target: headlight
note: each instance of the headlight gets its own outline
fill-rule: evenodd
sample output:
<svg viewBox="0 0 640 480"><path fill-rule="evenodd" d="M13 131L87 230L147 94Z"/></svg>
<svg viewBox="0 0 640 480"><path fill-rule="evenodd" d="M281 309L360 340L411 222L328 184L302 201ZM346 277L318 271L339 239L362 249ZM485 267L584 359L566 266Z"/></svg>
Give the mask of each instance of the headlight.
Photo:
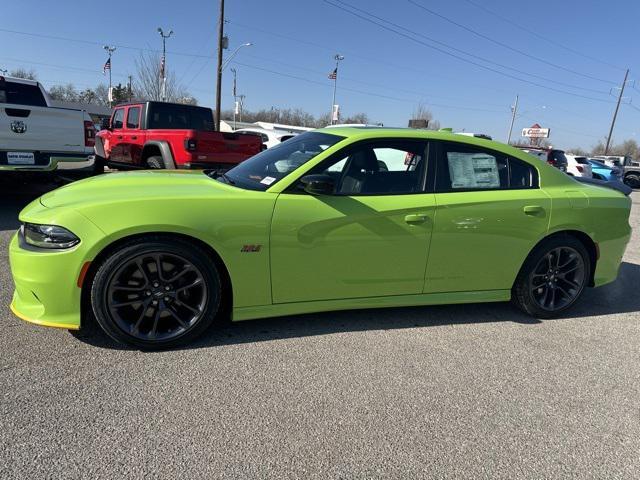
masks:
<svg viewBox="0 0 640 480"><path fill-rule="evenodd" d="M30 245L41 248L52 249L64 249L72 247L79 243L80 239L68 230L62 227L51 225L44 225L25 223L22 227L22 232L25 242Z"/></svg>

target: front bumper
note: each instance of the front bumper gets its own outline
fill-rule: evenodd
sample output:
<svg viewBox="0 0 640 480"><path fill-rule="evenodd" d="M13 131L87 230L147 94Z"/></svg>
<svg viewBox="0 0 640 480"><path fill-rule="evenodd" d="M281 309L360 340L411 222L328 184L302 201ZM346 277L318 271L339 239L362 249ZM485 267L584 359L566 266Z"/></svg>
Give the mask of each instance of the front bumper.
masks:
<svg viewBox="0 0 640 480"><path fill-rule="evenodd" d="M46 223L63 224L81 238L81 243L72 248L58 251L33 248L25 244L18 232L13 236L9 248L9 258L15 289L10 308L16 316L26 321L44 326L72 329L80 329L81 319L81 289L77 284L84 265L92 258L89 250L103 234L96 226L78 213L67 211L63 216L65 221L34 221L38 216L24 220L36 223ZM56 215L46 215L54 219Z"/></svg>

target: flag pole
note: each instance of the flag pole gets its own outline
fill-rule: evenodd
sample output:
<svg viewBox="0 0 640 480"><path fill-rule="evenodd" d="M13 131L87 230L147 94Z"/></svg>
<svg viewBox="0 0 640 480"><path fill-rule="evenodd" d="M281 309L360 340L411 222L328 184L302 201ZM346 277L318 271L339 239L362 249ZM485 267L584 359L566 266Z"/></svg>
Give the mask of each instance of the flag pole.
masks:
<svg viewBox="0 0 640 480"><path fill-rule="evenodd" d="M333 95L331 108L330 115L330 124L333 125L334 121L333 117L334 113L336 97L337 83L337 77L339 61L343 60L345 57L339 54L335 54L334 58L336 62L336 65L334 73L334 79L333 77L334 82Z"/></svg>

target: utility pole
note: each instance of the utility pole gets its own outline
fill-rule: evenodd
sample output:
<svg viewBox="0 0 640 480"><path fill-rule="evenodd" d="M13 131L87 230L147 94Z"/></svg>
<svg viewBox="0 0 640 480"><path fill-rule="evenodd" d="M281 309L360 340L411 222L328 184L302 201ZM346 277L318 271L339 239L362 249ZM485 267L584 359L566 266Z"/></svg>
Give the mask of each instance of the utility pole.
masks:
<svg viewBox="0 0 640 480"><path fill-rule="evenodd" d="M622 84L620 88L620 92L618 98L611 125L607 139L605 150L604 154L607 155L609 149L613 131L619 109L620 104L623 96L625 86L627 82L627 79L629 71L628 68L625 73L624 79Z"/></svg>
<svg viewBox="0 0 640 480"><path fill-rule="evenodd" d="M109 77L109 88L108 92L109 102L109 106L113 108L113 103L112 80L112 60L111 62L113 52L117 49L115 46L104 45L103 47L108 53L108 60L103 71L107 68L108 63Z"/></svg>
<svg viewBox="0 0 640 480"><path fill-rule="evenodd" d="M224 0L220 0L219 8L218 31L218 50L217 67L216 71L217 75L216 92L215 130L220 132L221 100L222 67L224 44Z"/></svg>
<svg viewBox="0 0 640 480"><path fill-rule="evenodd" d="M518 95L516 95L515 102L515 104L511 106L512 114L509 130L507 142L508 146L509 145L511 141L512 132L517 112L518 104L518 99L519 99Z"/></svg>
<svg viewBox="0 0 640 480"><path fill-rule="evenodd" d="M132 94L132 75L128 75L128 86L129 102L133 101L132 100L133 95Z"/></svg>
<svg viewBox="0 0 640 480"><path fill-rule="evenodd" d="M166 101L166 40L173 34L173 30L170 30L166 35L162 28L158 26L157 31L161 35L163 44L163 51L161 61L161 67L160 71L162 83L161 86L161 98L163 102Z"/></svg>
<svg viewBox="0 0 640 480"><path fill-rule="evenodd" d="M337 82L338 70L338 66L340 61L344 60L345 56L338 54L334 55L334 59L336 62L336 66L334 72L331 73L329 77L333 79L334 81L333 95L331 108L330 115L330 124L333 125L334 123L334 113L336 97Z"/></svg>

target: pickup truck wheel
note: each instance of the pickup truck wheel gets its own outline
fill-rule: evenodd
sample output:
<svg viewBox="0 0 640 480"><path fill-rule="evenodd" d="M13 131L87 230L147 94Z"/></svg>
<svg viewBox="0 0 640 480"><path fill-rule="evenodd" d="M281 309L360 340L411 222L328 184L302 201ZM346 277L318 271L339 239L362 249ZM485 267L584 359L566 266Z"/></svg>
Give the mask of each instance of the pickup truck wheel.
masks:
<svg viewBox="0 0 640 480"><path fill-rule="evenodd" d="M221 281L216 267L203 250L184 240L151 235L129 241L102 261L91 284L91 305L98 323L107 334L118 342L129 344L144 349L164 349L187 343L199 336L212 325L220 313L221 297Z"/></svg>
<svg viewBox="0 0 640 480"><path fill-rule="evenodd" d="M633 172L635 173L630 173L624 176L624 183L633 188L640 188L640 173L637 173Z"/></svg>
<svg viewBox="0 0 640 480"><path fill-rule="evenodd" d="M159 156L152 156L148 158L146 162L147 166L151 169L165 169L166 167L163 158Z"/></svg>

